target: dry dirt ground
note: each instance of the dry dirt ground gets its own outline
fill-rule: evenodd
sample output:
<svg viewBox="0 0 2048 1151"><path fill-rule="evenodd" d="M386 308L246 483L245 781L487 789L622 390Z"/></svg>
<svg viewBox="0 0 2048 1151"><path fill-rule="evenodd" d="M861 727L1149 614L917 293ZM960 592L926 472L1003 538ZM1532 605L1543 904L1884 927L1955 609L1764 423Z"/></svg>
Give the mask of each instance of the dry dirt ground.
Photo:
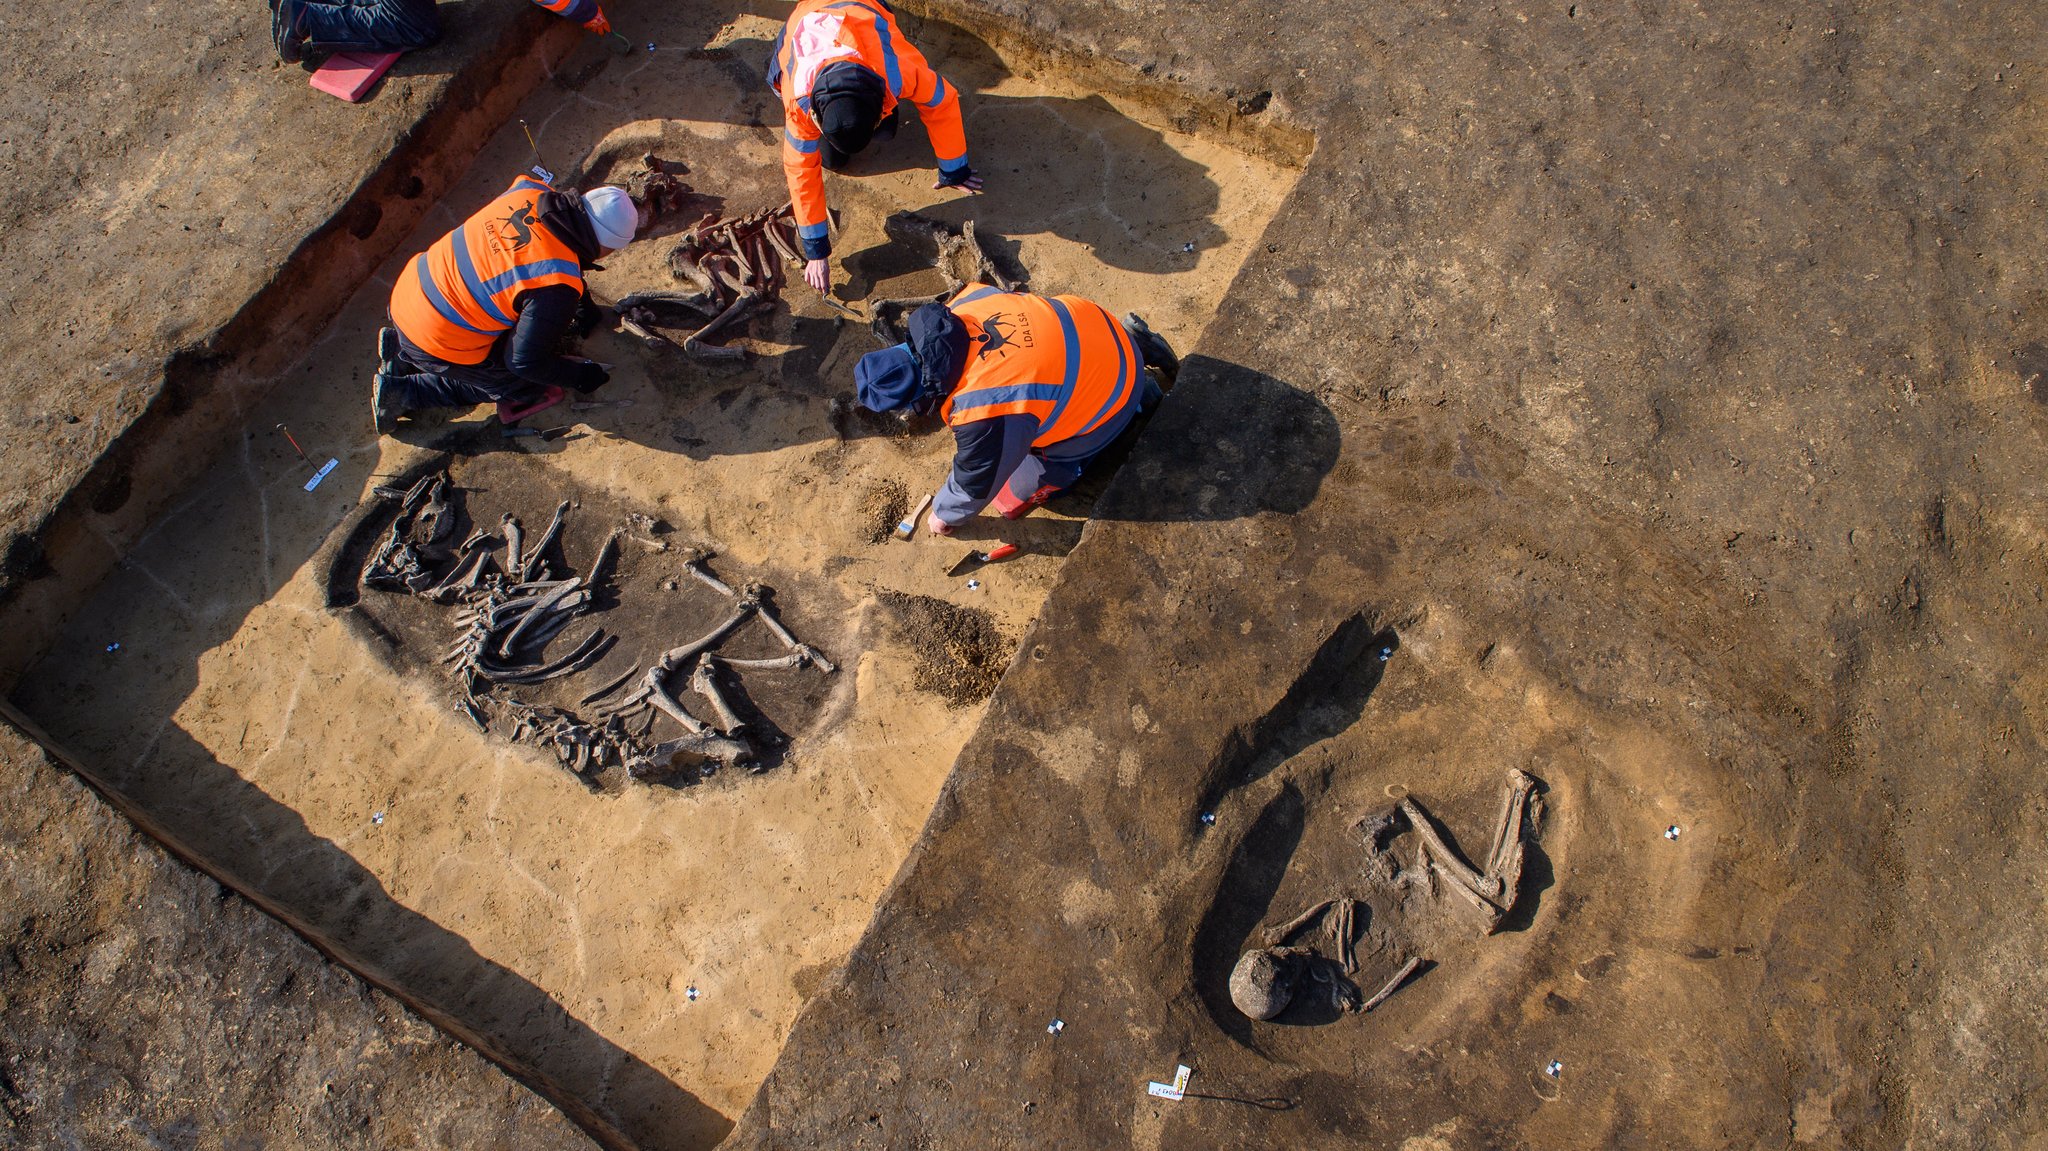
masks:
<svg viewBox="0 0 2048 1151"><path fill-rule="evenodd" d="M2043 1139L2044 744L2047 529L2037 483L2048 438L2048 304L2041 241L2043 16L2036 3L1869 8L1590 2L1472 7L989 0L936 6L1018 65L970 80L1031 145L1012 180L1082 189L1079 214L991 191L1047 287L1135 293L1194 354L1119 477L1073 515L1034 516L1032 554L989 575L982 604L1018 655L985 705L949 708L885 619L905 594L963 603L941 547L867 543L876 507L937 478L940 444L834 434L826 406L863 336L813 300L755 330L755 365L730 376L666 363L609 337L632 408L589 413L570 438L466 461L534 480L475 495L545 512L545 480L594 485L571 555L622 509L660 515L729 574L774 582L801 632L846 665L821 697L767 698L789 751L767 774L595 795L538 753L479 736L448 708L444 683L325 610L318 553L374 476L420 466L476 419L368 438L360 401L382 284L371 286L259 409L218 469L198 472L148 536L16 697L85 760L251 888L288 900L363 967L455 1012L637 1139L656 1146L803 1147L2038 1147ZM602 169L656 139L723 196L773 195L772 118L753 101L763 22L620 6L615 17L694 85L586 54L524 112L552 163ZM1541 778L1545 813L1515 913L1497 935L1401 920L1365 864L1355 822L1409 793L1478 855L1507 768ZM1295 1011L1258 1024L1231 1009L1223 980L1260 928L1332 894L1371 899L1360 983L1409 953L1430 964L1370 1016ZM1233 133L1260 122L1315 134L1299 178L1127 126L1041 70L1050 56L1094 87L1156 83L1192 96L1166 122ZM841 183L852 298L908 276L874 247L879 208L932 203L916 167ZM424 242L527 163L524 135L499 132ZM275 422L342 466L310 498ZM612 292L655 274L634 255L598 282ZM1194 1068L1187 1100L1147 1094L1180 1063Z"/></svg>
<svg viewBox="0 0 2048 1151"><path fill-rule="evenodd" d="M906 502L944 478L950 435L907 436L830 415L873 335L800 288L752 329L746 366L704 365L604 332L584 347L616 368L597 399L630 405L537 417L560 437L506 441L484 411L409 419L390 440L370 435L365 395L395 260L383 269L244 423L228 459L194 480L17 690L18 705L207 858L305 920L353 960L469 1021L647 1147L706 1147L725 1133L764 1076L797 1009L850 947L921 825L949 765L982 714L982 701L1082 528L1086 502L1015 525L979 524L952 541L885 539ZM351 587L362 553L341 546L345 516L373 485L438 461L445 450L479 524L516 510L532 538L560 499L573 500L563 554L581 571L607 531L639 513L666 525L669 553L626 543L612 628L625 640L575 685L586 691L694 636L725 609L678 561L684 546L715 549L711 567L728 581L766 580L795 632L839 662L839 673L748 673L749 691L779 742L761 775L728 772L692 787L584 786L537 749L473 730L432 658L457 631L432 609ZM991 191L968 202L932 191L922 133L907 129L862 179L832 179L844 300L932 293L941 281L881 236L888 210L924 208L1010 236L1037 286L1139 309L1168 339L1188 348L1296 173L1193 137L1146 127L1106 100L1008 69L955 32L947 75L980 94L968 120ZM547 163L597 172L632 170L646 150L687 164L699 207L739 213L782 201L775 109L758 82L774 22L684 9L632 25L642 50L622 59L587 52L519 111ZM508 123L404 250L422 247L499 191L532 158L526 127ZM677 219L614 259L591 282L601 298L674 283L664 269ZM970 588L943 569L1000 537L1024 548ZM376 627L352 627L326 609L332 561L344 565L337 583ZM342 461L313 492L278 423L314 456ZM734 655L779 654L759 630L735 637ZM1133 192L1138 169L1172 174L1151 193Z"/></svg>

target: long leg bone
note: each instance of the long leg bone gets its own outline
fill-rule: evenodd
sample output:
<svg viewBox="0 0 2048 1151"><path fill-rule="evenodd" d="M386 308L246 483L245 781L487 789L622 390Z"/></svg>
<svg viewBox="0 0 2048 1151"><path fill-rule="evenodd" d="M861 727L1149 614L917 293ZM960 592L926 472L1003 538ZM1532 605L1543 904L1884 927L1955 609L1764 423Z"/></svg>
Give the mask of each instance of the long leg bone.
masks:
<svg viewBox="0 0 2048 1151"><path fill-rule="evenodd" d="M837 672L836 666L820 652L799 642L789 630L779 621L772 608L765 600L760 600L758 609L764 622L791 651L807 658L828 674Z"/></svg>
<svg viewBox="0 0 2048 1151"><path fill-rule="evenodd" d="M1294 934L1313 922L1332 906L1335 900L1326 899L1313 905L1285 923L1266 930L1261 936L1262 943L1268 948L1281 946Z"/></svg>
<svg viewBox="0 0 2048 1151"><path fill-rule="evenodd" d="M740 359L744 357L743 349L713 345L707 342L710 336L737 320L763 298L758 293L744 291L714 319L684 340L685 353L704 359Z"/></svg>
<svg viewBox="0 0 2048 1151"><path fill-rule="evenodd" d="M1401 802L1402 810L1418 833L1433 859L1446 874L1473 893L1489 900L1498 894L1498 887L1496 883L1473 869L1460 858L1442 838L1430 817L1411 799L1404 798Z"/></svg>
<svg viewBox="0 0 2048 1151"><path fill-rule="evenodd" d="M688 660L717 644L760 608L760 600L751 596L744 596L736 603L732 614L703 637L665 653L654 666L665 676L684 665Z"/></svg>
<svg viewBox="0 0 2048 1151"><path fill-rule="evenodd" d="M728 597L735 597L734 589L711 573L706 565L709 555L701 551L694 551L684 560L685 568L690 574L716 591Z"/></svg>
<svg viewBox="0 0 2048 1151"><path fill-rule="evenodd" d="M1421 966L1423 960L1420 956L1411 958L1372 996L1365 1001L1360 1009L1361 1013L1369 1012L1390 998L1411 975Z"/></svg>
<svg viewBox="0 0 2048 1151"><path fill-rule="evenodd" d="M692 674L691 687L709 702L718 720L717 726L723 734L737 737L747 730L747 726L735 712L718 688L714 657L706 655L700 658Z"/></svg>
<svg viewBox="0 0 2048 1151"><path fill-rule="evenodd" d="M537 572L547 550L557 541L561 532L565 516L570 506L569 501L562 501L558 505L548 526L525 557L523 567L526 572Z"/></svg>

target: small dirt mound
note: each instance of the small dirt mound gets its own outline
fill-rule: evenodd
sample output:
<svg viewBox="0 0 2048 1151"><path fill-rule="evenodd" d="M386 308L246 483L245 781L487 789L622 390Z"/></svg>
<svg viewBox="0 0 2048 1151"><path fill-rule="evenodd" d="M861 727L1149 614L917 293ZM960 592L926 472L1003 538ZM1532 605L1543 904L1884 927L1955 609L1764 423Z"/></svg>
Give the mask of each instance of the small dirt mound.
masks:
<svg viewBox="0 0 2048 1151"><path fill-rule="evenodd" d="M893 481L885 481L870 486L863 495L860 505L857 524L865 529L866 543L878 544L888 540L909 509L909 493L904 486Z"/></svg>
<svg viewBox="0 0 2048 1151"><path fill-rule="evenodd" d="M1015 644L1001 633L988 611L962 607L937 598L886 591L881 597L915 656L914 684L918 689L938 695L954 708L981 702L991 694L1015 651Z"/></svg>

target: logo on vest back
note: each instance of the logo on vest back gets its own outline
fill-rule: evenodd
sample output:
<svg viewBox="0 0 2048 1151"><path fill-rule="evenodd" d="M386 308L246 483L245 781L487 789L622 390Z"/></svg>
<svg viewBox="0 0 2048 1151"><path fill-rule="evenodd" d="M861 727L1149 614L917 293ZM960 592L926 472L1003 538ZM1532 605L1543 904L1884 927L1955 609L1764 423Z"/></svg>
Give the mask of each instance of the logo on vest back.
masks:
<svg viewBox="0 0 2048 1151"><path fill-rule="evenodd" d="M999 312L991 314L981 321L981 335L971 337L971 341L982 345L977 352L977 360L985 359L992 353L1004 359L1012 346L1028 348L1034 346L1029 324L1022 324L1022 316L1013 319ZM1015 329L1021 324L1021 333Z"/></svg>
<svg viewBox="0 0 2048 1151"><path fill-rule="evenodd" d="M491 221L487 229L488 237L497 245L515 251L531 243L533 222L532 204L517 207L504 219Z"/></svg>

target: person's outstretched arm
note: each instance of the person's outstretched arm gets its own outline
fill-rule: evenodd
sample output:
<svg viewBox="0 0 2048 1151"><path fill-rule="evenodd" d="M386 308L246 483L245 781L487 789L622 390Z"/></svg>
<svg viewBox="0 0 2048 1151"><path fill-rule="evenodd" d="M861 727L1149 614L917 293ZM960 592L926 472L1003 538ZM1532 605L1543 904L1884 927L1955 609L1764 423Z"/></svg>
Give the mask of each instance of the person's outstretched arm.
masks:
<svg viewBox="0 0 2048 1151"><path fill-rule="evenodd" d="M935 187L958 187L970 192L980 191L981 180L969 163L962 113L957 89L929 66L919 50L898 36L894 42L897 53L899 87L895 94L899 100L912 104L924 123L937 160L939 177Z"/></svg>
<svg viewBox="0 0 2048 1151"><path fill-rule="evenodd" d="M821 134L813 122L799 110L791 109L787 114L783 135L782 161L803 257L806 261L805 280L821 294L829 289L828 258L831 250L827 204L824 190Z"/></svg>

